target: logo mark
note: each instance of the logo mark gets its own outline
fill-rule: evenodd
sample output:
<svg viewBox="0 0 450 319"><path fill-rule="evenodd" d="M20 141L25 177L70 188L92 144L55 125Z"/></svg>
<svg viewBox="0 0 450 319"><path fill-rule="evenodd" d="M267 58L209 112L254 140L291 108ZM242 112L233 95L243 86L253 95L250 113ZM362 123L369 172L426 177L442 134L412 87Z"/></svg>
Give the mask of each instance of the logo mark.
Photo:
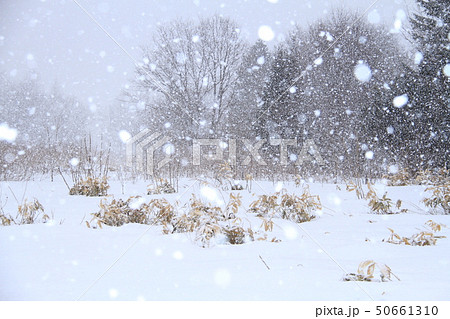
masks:
<svg viewBox="0 0 450 319"><path fill-rule="evenodd" d="M154 176L155 169L160 169L171 161L170 152L168 151L164 152L165 156L161 161L155 163L155 157L154 155L155 151L170 142L170 138L166 136L161 136L162 134L157 132L153 133L148 129L145 129L133 136L126 142L126 163L128 167L133 168L148 175Z"/></svg>

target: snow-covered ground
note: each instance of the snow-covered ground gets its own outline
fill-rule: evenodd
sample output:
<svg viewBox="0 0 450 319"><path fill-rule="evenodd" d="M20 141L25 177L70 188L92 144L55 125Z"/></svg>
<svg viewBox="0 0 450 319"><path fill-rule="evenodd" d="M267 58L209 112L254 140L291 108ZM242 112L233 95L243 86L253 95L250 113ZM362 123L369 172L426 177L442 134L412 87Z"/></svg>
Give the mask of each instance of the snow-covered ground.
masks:
<svg viewBox="0 0 450 319"><path fill-rule="evenodd" d="M3 211L14 216L18 209L12 191L18 200L37 198L54 219L51 223L0 227L0 300L277 300L408 300L450 300L450 238L440 238L435 246L420 247L390 244L382 241L390 236L389 227L402 236L409 236L424 229L424 223L430 219L450 226L450 215L429 215L420 200L425 197L424 186L389 187L377 185L379 196L386 191L392 200L402 199L403 205L410 212L396 215L371 215L366 200L357 200L355 193L346 191L344 185L310 183L310 194L319 195L324 208L316 219L302 224L276 219L273 231L269 236L279 238L282 242L256 241L240 245L216 244L209 248L203 248L193 241L190 234L162 235L161 227L136 224L129 224L119 227L88 228L84 221L92 219L90 214L99 211L99 197L70 196L63 182L35 181L31 182L0 182ZM146 195L146 182L125 183L123 195L121 183L112 181L109 193L116 198L127 198L132 195L140 195L146 198L164 197L173 203L178 200L181 205L189 200L192 193L201 194L198 182L184 179L177 194L163 195ZM400 279L387 282L346 282L341 279L347 273L356 273L360 261L372 260L389 266ZM290 192L301 194L303 189L291 183L254 182L252 192L245 190L239 192L244 198L238 217L251 221L257 219L244 209L260 194L270 194L284 187ZM450 229L444 228L439 235L450 236Z"/></svg>

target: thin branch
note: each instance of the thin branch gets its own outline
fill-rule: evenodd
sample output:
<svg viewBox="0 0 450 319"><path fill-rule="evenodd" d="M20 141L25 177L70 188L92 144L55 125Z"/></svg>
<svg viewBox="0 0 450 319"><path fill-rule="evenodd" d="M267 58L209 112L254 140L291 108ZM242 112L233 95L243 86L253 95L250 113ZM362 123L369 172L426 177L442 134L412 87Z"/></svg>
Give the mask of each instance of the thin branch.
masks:
<svg viewBox="0 0 450 319"><path fill-rule="evenodd" d="M267 264L263 259L260 254L259 257L264 264L268 270L270 270L269 266Z"/></svg>
<svg viewBox="0 0 450 319"><path fill-rule="evenodd" d="M70 188L64 176L63 175L60 167L58 167L58 171L62 178L70 193Z"/></svg>

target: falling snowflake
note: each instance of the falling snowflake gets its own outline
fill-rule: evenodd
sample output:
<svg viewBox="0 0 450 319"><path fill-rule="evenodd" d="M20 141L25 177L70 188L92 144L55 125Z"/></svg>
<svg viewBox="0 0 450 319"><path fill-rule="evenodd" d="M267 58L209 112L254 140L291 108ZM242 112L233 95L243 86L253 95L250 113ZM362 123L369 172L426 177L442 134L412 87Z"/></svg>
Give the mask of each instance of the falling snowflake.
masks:
<svg viewBox="0 0 450 319"><path fill-rule="evenodd" d="M401 108L408 103L408 96L407 94L403 94L403 95L395 97L393 100L394 107Z"/></svg>
<svg viewBox="0 0 450 319"><path fill-rule="evenodd" d="M76 166L80 163L78 162L80 162L78 158L73 158L70 160L70 164L75 167Z"/></svg>
<svg viewBox="0 0 450 319"><path fill-rule="evenodd" d="M109 289L108 293L111 299L114 299L118 297L119 293L117 289Z"/></svg>
<svg viewBox="0 0 450 319"><path fill-rule="evenodd" d="M365 158L368 159L373 159L374 155L375 154L371 151L367 151L365 154Z"/></svg>
<svg viewBox="0 0 450 319"><path fill-rule="evenodd" d="M450 64L446 64L443 69L444 74L448 77L450 77Z"/></svg>
<svg viewBox="0 0 450 319"><path fill-rule="evenodd" d="M218 199L218 195L215 189L211 187L207 186L203 186L200 190L201 195L206 198L210 201L215 201Z"/></svg>
<svg viewBox="0 0 450 319"><path fill-rule="evenodd" d="M357 79L362 82L369 82L372 76L372 72L369 66L365 63L360 63L356 65L354 69L354 74Z"/></svg>
<svg viewBox="0 0 450 319"><path fill-rule="evenodd" d="M267 25L263 25L259 27L258 31L258 35L261 40L268 42L274 39L275 34L271 27Z"/></svg>
<svg viewBox="0 0 450 319"><path fill-rule="evenodd" d="M422 62L423 58L423 54L420 52L416 52L414 58L414 62L417 66L418 65Z"/></svg>
<svg viewBox="0 0 450 319"><path fill-rule="evenodd" d="M165 145L164 145L163 149L164 149L165 154L170 155L174 154L175 150L175 148L173 144L169 143Z"/></svg>
<svg viewBox="0 0 450 319"><path fill-rule="evenodd" d="M284 231L284 233L287 239L292 240L296 239L299 235L297 228L294 227L290 225L288 225L283 229Z"/></svg>
<svg viewBox="0 0 450 319"><path fill-rule="evenodd" d="M14 142L16 139L18 134L17 129L11 128L6 123L2 123L1 125L0 123L0 141L4 140L10 143Z"/></svg>
<svg viewBox="0 0 450 319"><path fill-rule="evenodd" d="M175 251L172 255L173 258L177 260L182 260L184 257L183 253L181 251L177 250L178 251Z"/></svg>
<svg viewBox="0 0 450 319"><path fill-rule="evenodd" d="M127 131L126 130L122 130L120 131L119 132L119 137L122 142L125 143L131 138L131 134Z"/></svg>

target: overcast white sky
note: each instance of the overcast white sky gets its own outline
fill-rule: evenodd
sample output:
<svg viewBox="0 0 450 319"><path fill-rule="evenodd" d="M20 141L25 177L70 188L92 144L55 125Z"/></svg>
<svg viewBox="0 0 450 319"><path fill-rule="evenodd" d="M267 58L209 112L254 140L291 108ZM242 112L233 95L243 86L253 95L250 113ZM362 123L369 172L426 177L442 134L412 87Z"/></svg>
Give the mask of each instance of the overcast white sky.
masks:
<svg viewBox="0 0 450 319"><path fill-rule="evenodd" d="M73 0L0 0L0 71L18 79L30 71L36 71L44 82L51 86L55 81L64 87L66 92L76 96L87 104L89 100L101 109L117 98L122 87L132 78L134 66L133 62L76 4ZM193 19L218 13L232 18L239 23L246 38L251 41L258 40L258 30L261 25L269 25L275 33L274 43L290 30L294 22L306 25L325 15L334 7L349 7L364 12L372 3L377 2L368 12L372 18L379 16L381 22L392 27L400 10L409 11L414 0L320 0L217 0L112 0L108 1L76 0L136 59L140 58L140 45L151 44L153 32L157 24L179 18Z"/></svg>

